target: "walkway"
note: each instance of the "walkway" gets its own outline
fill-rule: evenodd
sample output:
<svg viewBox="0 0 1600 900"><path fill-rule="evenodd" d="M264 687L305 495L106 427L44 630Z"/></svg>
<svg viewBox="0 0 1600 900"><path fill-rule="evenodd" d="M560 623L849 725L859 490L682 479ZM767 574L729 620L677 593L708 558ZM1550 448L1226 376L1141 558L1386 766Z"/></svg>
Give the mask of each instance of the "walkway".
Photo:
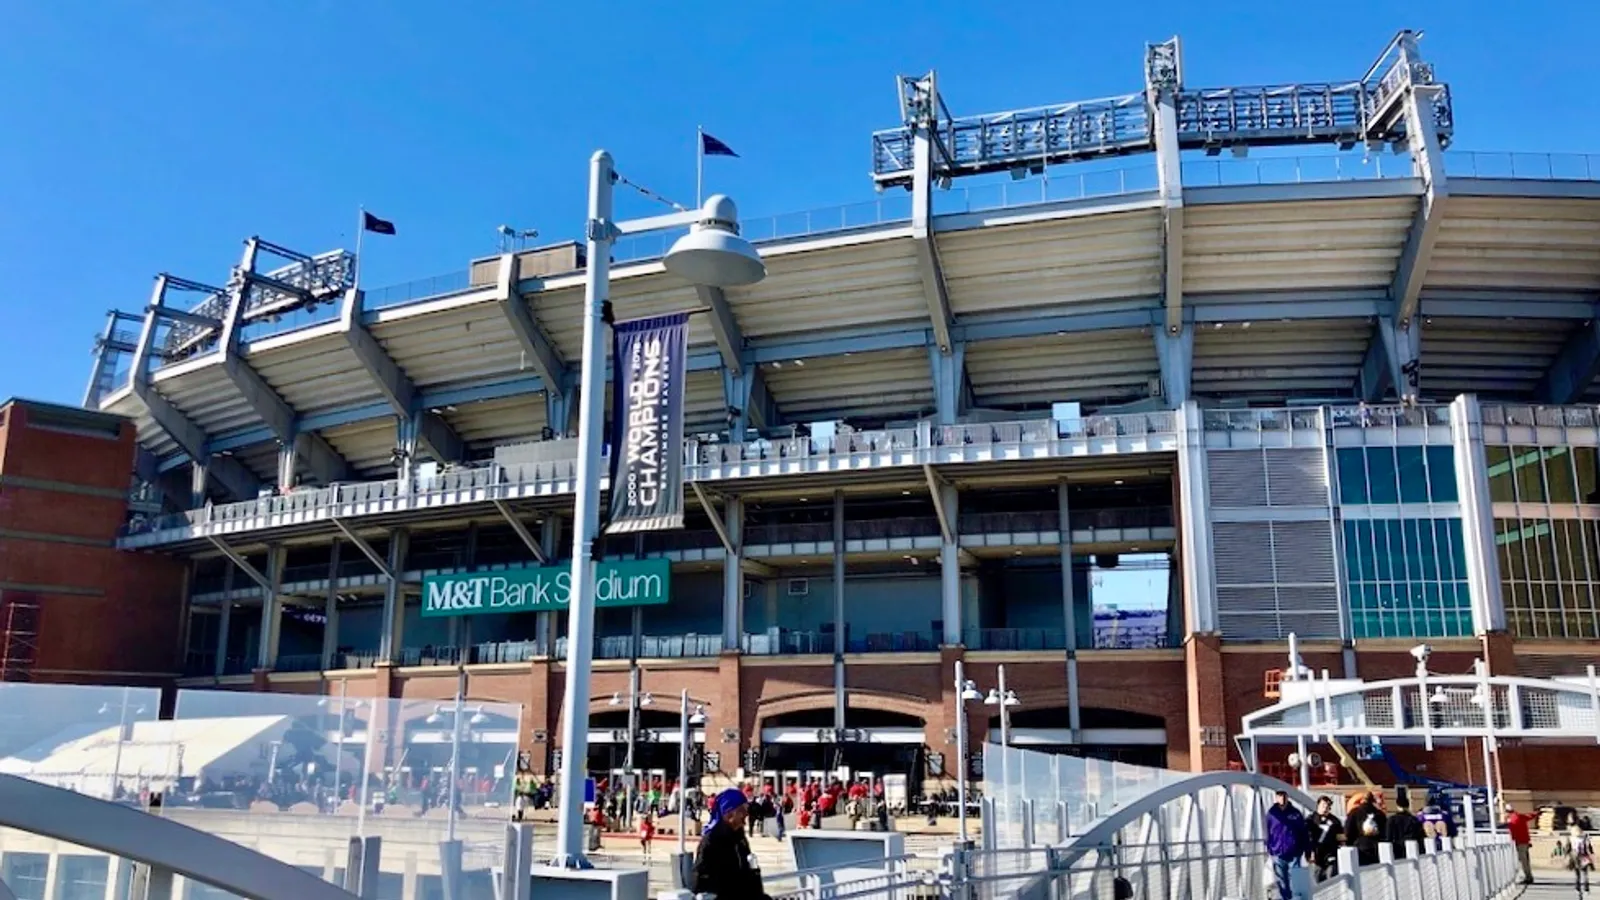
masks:
<svg viewBox="0 0 1600 900"><path fill-rule="evenodd" d="M1574 886L1571 873L1566 872L1556 873L1536 869L1536 882L1520 894L1511 894L1507 900L1572 900L1580 896ZM1595 879L1591 872L1591 885L1600 886L1600 879ZM1594 897L1592 890L1582 895L1586 900Z"/></svg>

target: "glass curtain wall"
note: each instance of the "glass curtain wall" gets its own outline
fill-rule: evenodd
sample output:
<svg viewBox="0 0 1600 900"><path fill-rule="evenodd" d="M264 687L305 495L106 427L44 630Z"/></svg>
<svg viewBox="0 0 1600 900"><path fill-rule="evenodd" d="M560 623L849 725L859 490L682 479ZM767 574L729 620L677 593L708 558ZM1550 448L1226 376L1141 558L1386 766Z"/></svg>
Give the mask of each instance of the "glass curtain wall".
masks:
<svg viewBox="0 0 1600 900"><path fill-rule="evenodd" d="M1344 573L1354 639L1465 636L1473 633L1461 518L1455 505L1459 500L1452 446L1445 445L1342 448L1336 454L1342 523Z"/></svg>
<svg viewBox="0 0 1600 900"><path fill-rule="evenodd" d="M1519 638L1600 639L1600 520L1588 517L1600 514L1600 452L1596 447L1489 446L1485 449L1490 495L1495 504L1517 504L1521 516L1496 518L1495 535L1508 626Z"/></svg>

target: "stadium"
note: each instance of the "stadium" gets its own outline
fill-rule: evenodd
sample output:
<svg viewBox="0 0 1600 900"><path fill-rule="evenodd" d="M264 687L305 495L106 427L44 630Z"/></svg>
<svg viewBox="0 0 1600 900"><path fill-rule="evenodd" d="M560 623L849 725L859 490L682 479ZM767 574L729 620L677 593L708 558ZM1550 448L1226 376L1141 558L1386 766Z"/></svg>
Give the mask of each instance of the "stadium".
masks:
<svg viewBox="0 0 1600 900"><path fill-rule="evenodd" d="M760 284L723 290L689 285L664 270L665 239L622 240L611 258L611 300L618 320L690 311L685 405L686 526L603 538L603 571L661 578L650 598L622 589L599 609L589 726L589 769L674 771L680 689L705 709L695 762L709 779L788 778L843 768L939 787L959 765L956 666L1008 708L1013 744L1194 771L1244 764L1234 740L1244 716L1272 702L1293 634L1307 668L1364 680L1409 676L1414 645L1430 644L1434 669L1459 676L1483 659L1495 675L1583 676L1600 633L1600 434L1593 381L1600 368L1600 159L1455 150L1452 96L1405 31L1367 69L1327 82L1216 88L1186 85L1177 40L1147 48L1142 89L1127 96L979 115L951 115L932 74L898 79L901 123L871 136L872 200L740 224L768 269ZM76 427L129 419L138 494L116 546L162 574L182 630L179 684L416 700L446 700L463 678L472 699L522 705L520 730L483 738L484 760L525 752L538 773L557 768L567 626L560 610L452 615L425 606L423 580L476 573L533 579L570 558L586 245L561 243L472 260L459 272L382 289L360 286L355 252L310 253L251 237L228 277L161 275L146 305L109 315ZM1504 743L1497 757L1502 785L1521 792L1598 791L1594 746ZM1470 783L1473 753L1440 753L1427 762L1432 777ZM970 746L979 747L1006 707L984 706L970 718ZM39 624L39 677L48 677L49 616ZM1397 745L1388 765L1418 765L1420 748Z"/></svg>

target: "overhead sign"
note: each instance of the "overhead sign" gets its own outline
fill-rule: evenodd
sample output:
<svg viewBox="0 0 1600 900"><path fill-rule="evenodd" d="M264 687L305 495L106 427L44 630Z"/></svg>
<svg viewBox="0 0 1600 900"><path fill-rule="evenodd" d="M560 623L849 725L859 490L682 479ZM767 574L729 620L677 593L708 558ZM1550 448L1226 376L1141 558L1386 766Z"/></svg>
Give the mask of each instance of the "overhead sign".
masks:
<svg viewBox="0 0 1600 900"><path fill-rule="evenodd" d="M422 590L422 614L425 618L567 609L571 598L571 566L544 566L487 572L424 576ZM665 604L669 600L671 568L668 560L600 561L596 567L596 606L601 607L624 607Z"/></svg>
<svg viewBox="0 0 1600 900"><path fill-rule="evenodd" d="M683 434L688 313L682 313L617 323L614 327L613 421L611 430L610 503L606 524L606 533L626 533L682 528L684 524Z"/></svg>

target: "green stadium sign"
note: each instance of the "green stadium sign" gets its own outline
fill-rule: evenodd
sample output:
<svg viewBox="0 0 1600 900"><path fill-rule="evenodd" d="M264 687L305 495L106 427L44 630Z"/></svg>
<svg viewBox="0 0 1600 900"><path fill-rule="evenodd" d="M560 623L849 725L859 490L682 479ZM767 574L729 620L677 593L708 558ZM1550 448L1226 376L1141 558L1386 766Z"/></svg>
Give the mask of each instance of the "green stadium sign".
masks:
<svg viewBox="0 0 1600 900"><path fill-rule="evenodd" d="M425 576L423 580L422 614L425 618L567 609L571 596L571 566L528 567L490 572ZM600 607L625 607L667 604L669 596L671 568L668 560L598 562L596 577L596 605Z"/></svg>

